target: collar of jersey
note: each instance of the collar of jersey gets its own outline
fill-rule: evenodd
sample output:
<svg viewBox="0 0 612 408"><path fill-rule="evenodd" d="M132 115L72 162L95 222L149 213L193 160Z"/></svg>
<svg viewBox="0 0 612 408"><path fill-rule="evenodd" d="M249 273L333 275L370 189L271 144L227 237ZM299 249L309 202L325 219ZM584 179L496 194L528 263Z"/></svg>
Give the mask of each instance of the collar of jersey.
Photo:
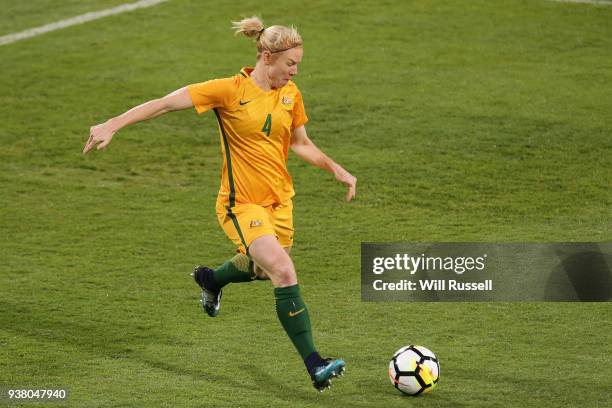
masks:
<svg viewBox="0 0 612 408"><path fill-rule="evenodd" d="M254 69L254 67L244 67L240 70L240 74L247 78L250 78L250 75Z"/></svg>
<svg viewBox="0 0 612 408"><path fill-rule="evenodd" d="M251 86L258 90L260 92L266 95L269 95L273 93L278 91L284 88L272 89L269 91L265 91L255 84L250 75L254 69L254 67L244 67L240 70L240 74L249 80Z"/></svg>

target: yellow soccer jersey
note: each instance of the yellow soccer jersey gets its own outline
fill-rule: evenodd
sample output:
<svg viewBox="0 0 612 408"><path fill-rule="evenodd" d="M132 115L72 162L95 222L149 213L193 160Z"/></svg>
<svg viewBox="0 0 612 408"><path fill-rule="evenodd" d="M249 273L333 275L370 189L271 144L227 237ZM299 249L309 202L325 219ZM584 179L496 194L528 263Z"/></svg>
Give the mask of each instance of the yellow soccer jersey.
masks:
<svg viewBox="0 0 612 408"><path fill-rule="evenodd" d="M300 91L291 80L281 88L265 92L254 83L250 76L254 68L243 68L238 75L191 85L187 87L195 108L199 115L213 108L219 124L221 147L224 157L219 194L219 199L231 208L238 204L250 203L265 206L283 202L294 195L292 181L286 166L292 130L306 124L307 119Z"/></svg>

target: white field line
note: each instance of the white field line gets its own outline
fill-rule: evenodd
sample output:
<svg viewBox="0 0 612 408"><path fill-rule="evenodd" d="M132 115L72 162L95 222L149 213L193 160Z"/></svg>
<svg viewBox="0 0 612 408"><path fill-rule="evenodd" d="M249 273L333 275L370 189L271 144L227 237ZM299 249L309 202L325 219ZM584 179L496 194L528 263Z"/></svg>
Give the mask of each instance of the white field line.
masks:
<svg viewBox="0 0 612 408"><path fill-rule="evenodd" d="M548 0L551 1L562 3L567 3L586 4L597 5L612 6L612 0Z"/></svg>
<svg viewBox="0 0 612 408"><path fill-rule="evenodd" d="M133 3L128 3L112 8L99 11L86 13L81 15L59 21L34 28L19 32L6 35L0 37L0 45L5 45L53 31L80 24L113 15L131 11L136 9L150 7L168 0L141 0Z"/></svg>

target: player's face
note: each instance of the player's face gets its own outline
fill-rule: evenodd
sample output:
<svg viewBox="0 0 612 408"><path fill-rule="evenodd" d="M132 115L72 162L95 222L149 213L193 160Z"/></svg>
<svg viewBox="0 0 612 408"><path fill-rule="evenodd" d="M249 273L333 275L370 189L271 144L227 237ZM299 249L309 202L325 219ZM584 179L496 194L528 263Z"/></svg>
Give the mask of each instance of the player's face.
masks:
<svg viewBox="0 0 612 408"><path fill-rule="evenodd" d="M297 47L275 54L269 66L269 77L271 81L272 88L276 89L286 85L289 80L294 76L298 74L298 63L300 63L303 55L303 47Z"/></svg>

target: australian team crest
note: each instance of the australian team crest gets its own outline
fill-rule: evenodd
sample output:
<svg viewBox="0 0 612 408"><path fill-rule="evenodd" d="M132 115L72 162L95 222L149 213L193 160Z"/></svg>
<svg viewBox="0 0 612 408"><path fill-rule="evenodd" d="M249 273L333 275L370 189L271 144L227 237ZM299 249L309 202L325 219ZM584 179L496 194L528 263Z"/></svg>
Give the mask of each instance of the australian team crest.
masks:
<svg viewBox="0 0 612 408"><path fill-rule="evenodd" d="M290 105L293 101L291 97L287 96L283 96L282 100L282 104L285 105Z"/></svg>

